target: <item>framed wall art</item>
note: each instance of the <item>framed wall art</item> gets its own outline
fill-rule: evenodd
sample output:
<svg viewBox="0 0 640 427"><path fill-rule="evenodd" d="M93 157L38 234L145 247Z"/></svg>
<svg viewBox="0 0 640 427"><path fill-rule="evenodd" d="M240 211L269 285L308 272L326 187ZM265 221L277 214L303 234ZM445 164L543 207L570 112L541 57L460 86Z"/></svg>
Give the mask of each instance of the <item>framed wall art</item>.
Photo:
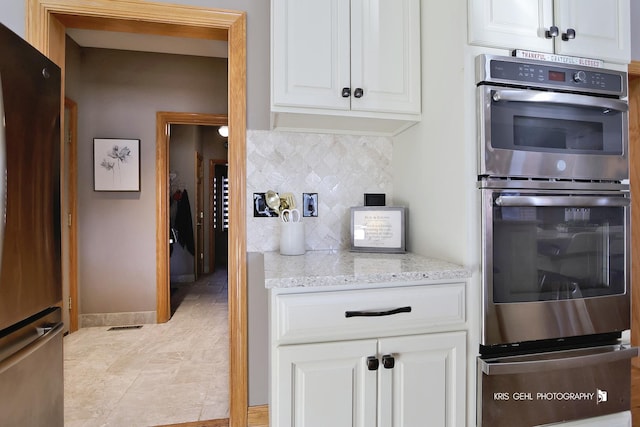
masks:
<svg viewBox="0 0 640 427"><path fill-rule="evenodd" d="M405 207L390 207L375 206L371 207L351 207L351 251L368 252L401 253L406 252L405 245Z"/></svg>
<svg viewBox="0 0 640 427"><path fill-rule="evenodd" d="M94 191L109 191L132 192L140 191L140 139L94 138Z"/></svg>

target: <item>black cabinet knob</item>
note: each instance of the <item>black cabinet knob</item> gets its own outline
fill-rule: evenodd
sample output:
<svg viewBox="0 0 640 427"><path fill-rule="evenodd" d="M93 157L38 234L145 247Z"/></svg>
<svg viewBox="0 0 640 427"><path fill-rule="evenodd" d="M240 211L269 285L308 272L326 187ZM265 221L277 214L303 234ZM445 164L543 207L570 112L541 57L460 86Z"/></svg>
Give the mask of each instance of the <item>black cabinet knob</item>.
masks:
<svg viewBox="0 0 640 427"><path fill-rule="evenodd" d="M557 37L559 34L559 28L556 26L552 26L547 30L545 32L545 38L551 39L549 38Z"/></svg>
<svg viewBox="0 0 640 427"><path fill-rule="evenodd" d="M576 35L576 33L574 29L570 28L568 28L566 32L562 34L562 40L567 41L573 39L575 39Z"/></svg>
<svg viewBox="0 0 640 427"><path fill-rule="evenodd" d="M395 360L393 356L394 355L388 354L382 356L382 363L385 369L390 369L394 368L395 364Z"/></svg>
<svg viewBox="0 0 640 427"><path fill-rule="evenodd" d="M343 98L347 98L350 97L351 93L351 89L348 87L344 87L341 94Z"/></svg>
<svg viewBox="0 0 640 427"><path fill-rule="evenodd" d="M363 96L363 92L364 93L362 88L356 88L354 92L354 97L359 98L361 98Z"/></svg>
<svg viewBox="0 0 640 427"><path fill-rule="evenodd" d="M367 366L368 370L373 371L377 370L379 366L379 360L374 356L369 356L367 359Z"/></svg>

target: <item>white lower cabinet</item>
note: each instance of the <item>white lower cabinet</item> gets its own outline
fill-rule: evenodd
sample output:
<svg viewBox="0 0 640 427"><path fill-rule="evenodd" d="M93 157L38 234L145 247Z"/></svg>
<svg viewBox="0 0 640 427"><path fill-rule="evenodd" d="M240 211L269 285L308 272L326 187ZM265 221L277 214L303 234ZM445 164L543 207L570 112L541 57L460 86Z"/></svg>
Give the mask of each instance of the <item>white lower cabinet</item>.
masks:
<svg viewBox="0 0 640 427"><path fill-rule="evenodd" d="M428 425L435 427L464 426L465 387L466 332L452 332L380 339L378 343L378 352L382 360L378 378L378 427L416 427ZM394 362L392 368L385 368L385 357L391 357Z"/></svg>
<svg viewBox="0 0 640 427"><path fill-rule="evenodd" d="M466 357L465 282L447 282L392 285L355 285L342 288L284 288L270 290L271 372L270 423L272 427L439 427L466 427Z"/></svg>
<svg viewBox="0 0 640 427"><path fill-rule="evenodd" d="M292 426L303 427L366 427L375 426L376 404L377 372L367 369L367 358L376 354L376 340L362 340L362 341L291 345L279 347L275 354L277 370L275 379L277 386L276 407L271 409L271 426L288 427Z"/></svg>
<svg viewBox="0 0 640 427"><path fill-rule="evenodd" d="M428 425L432 427L464 427L466 332L456 332L427 334L347 341L280 346L275 351L275 405L272 409L271 425L281 427L415 427Z"/></svg>

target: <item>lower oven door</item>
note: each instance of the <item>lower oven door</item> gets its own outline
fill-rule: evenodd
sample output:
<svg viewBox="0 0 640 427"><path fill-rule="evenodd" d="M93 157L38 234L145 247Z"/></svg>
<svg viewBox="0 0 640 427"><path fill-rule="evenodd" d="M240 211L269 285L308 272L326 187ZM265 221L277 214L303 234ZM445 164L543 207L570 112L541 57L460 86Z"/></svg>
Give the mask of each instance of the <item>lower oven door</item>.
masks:
<svg viewBox="0 0 640 427"><path fill-rule="evenodd" d="M477 367L478 383L477 426L482 427L530 427L619 413L630 409L630 359L638 356L638 348L624 345L614 345L573 350L487 359L479 358Z"/></svg>
<svg viewBox="0 0 640 427"><path fill-rule="evenodd" d="M622 191L595 193L584 191L574 191L482 189L483 205L483 319L482 344L486 346L617 332L630 329L630 301L629 288L630 256L630 201L628 192Z"/></svg>

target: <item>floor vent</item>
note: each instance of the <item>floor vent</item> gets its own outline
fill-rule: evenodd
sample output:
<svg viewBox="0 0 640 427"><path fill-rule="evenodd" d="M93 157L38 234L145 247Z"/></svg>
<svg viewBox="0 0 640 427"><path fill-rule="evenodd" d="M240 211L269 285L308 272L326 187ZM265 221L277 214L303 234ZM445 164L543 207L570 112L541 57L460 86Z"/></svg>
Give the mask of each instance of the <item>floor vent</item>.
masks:
<svg viewBox="0 0 640 427"><path fill-rule="evenodd" d="M141 325L131 325L129 326L115 326L108 329L107 331L113 331L126 330L139 329L143 326Z"/></svg>

